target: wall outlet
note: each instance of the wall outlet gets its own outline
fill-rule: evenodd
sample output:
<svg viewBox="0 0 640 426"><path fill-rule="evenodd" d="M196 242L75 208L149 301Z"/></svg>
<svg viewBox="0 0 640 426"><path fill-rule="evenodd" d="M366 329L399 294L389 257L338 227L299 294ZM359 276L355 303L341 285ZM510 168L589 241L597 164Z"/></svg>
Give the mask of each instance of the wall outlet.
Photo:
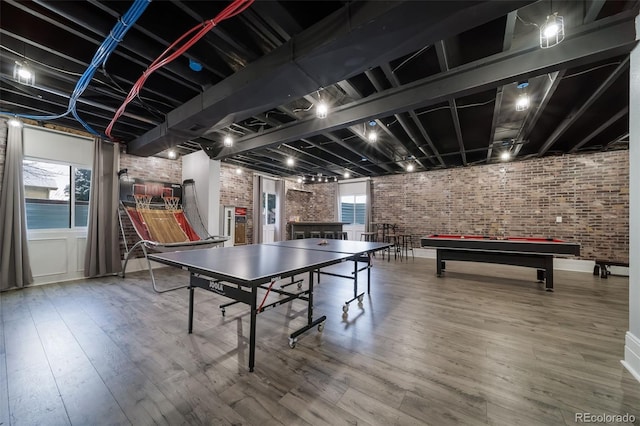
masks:
<svg viewBox="0 0 640 426"><path fill-rule="evenodd" d="M556 219L556 223L561 223L562 221L562 216L557 216Z"/></svg>

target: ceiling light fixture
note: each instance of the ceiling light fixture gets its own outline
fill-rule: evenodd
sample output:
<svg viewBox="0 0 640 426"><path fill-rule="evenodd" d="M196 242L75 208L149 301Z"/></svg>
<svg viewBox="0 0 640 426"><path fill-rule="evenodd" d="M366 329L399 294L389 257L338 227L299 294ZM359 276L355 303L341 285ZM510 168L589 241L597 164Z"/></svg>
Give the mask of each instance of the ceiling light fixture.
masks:
<svg viewBox="0 0 640 426"><path fill-rule="evenodd" d="M26 61L16 61L14 66L13 77L15 80L22 84L29 85L34 85L35 81L35 74L31 68Z"/></svg>
<svg viewBox="0 0 640 426"><path fill-rule="evenodd" d="M345 171L343 176L344 176L345 179L348 179L350 177L350 173L349 171Z"/></svg>
<svg viewBox="0 0 640 426"><path fill-rule="evenodd" d="M168 158L171 159L176 159L177 157L177 153L173 150L169 150L168 153Z"/></svg>
<svg viewBox="0 0 640 426"><path fill-rule="evenodd" d="M240 175L241 173L242 175L242 169L240 168L236 168L236 174Z"/></svg>
<svg viewBox="0 0 640 426"><path fill-rule="evenodd" d="M377 124L375 120L371 120L368 124L372 129L367 134L366 129L366 124L365 127L365 133L369 142L372 143L376 142L378 138L378 136L377 132L373 129L376 125Z"/></svg>
<svg viewBox="0 0 640 426"><path fill-rule="evenodd" d="M517 88L521 91L516 101L516 111L523 111L528 109L530 104L530 100L528 94L526 93L526 89L529 85L528 81L522 81L517 84Z"/></svg>
<svg viewBox="0 0 640 426"><path fill-rule="evenodd" d="M316 106L316 117L322 119L326 118L328 114L328 106L325 101L320 100L318 104Z"/></svg>
<svg viewBox="0 0 640 426"><path fill-rule="evenodd" d="M502 153L500 158L504 161L507 161L511 159L511 154L508 150L503 152Z"/></svg>
<svg viewBox="0 0 640 426"><path fill-rule="evenodd" d="M226 135L223 140L224 147L232 147L233 145L233 139L230 135Z"/></svg>
<svg viewBox="0 0 640 426"><path fill-rule="evenodd" d="M412 164L408 164L406 170L409 172L413 172L414 170L414 165Z"/></svg>
<svg viewBox="0 0 640 426"><path fill-rule="evenodd" d="M294 159L291 157L289 157L288 159L287 157L286 164L289 166L293 166L294 164Z"/></svg>
<svg viewBox="0 0 640 426"><path fill-rule="evenodd" d="M303 182L303 178L299 177L297 179L297 183L301 183Z"/></svg>
<svg viewBox="0 0 640 426"><path fill-rule="evenodd" d="M549 48L554 46L563 41L565 36L564 27L564 21L562 16L558 16L557 12L548 16L544 24L540 28L540 48Z"/></svg>

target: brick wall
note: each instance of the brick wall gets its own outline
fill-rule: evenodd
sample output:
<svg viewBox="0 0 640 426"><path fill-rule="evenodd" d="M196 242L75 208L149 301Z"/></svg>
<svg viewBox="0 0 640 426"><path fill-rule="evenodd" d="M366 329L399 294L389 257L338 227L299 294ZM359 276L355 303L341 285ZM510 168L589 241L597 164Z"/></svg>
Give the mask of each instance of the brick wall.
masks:
<svg viewBox="0 0 640 426"><path fill-rule="evenodd" d="M129 178L148 179L163 182L182 183L182 169L180 160L172 160L155 157L140 157L124 153L120 153L120 169L127 168Z"/></svg>
<svg viewBox="0 0 640 426"><path fill-rule="evenodd" d="M629 198L628 150L543 158L518 162L486 165L373 178L373 222L396 223L402 231L414 235L414 242L419 236L435 233L468 234L502 236L554 237L582 243L581 259L604 258L628 262ZM556 216L562 216L562 223L556 223Z"/></svg>
<svg viewBox="0 0 640 426"><path fill-rule="evenodd" d="M3 118L0 118L0 197L2 193L2 182L4 174L5 155L6 149L6 145L8 133L7 120Z"/></svg>
<svg viewBox="0 0 640 426"><path fill-rule="evenodd" d="M253 239L253 175L251 171L241 168L242 173L238 174L235 167L222 163L220 174L220 206L228 205L247 208L247 224L246 228L247 232L247 243L252 245Z"/></svg>
<svg viewBox="0 0 640 426"><path fill-rule="evenodd" d="M299 184L296 182L287 181L285 186L286 192L286 211L285 216L288 222L295 215L300 222L329 221L337 221L338 217L336 209L337 189L337 183L333 182L318 184ZM286 238L290 238L289 232L289 228L287 225Z"/></svg>

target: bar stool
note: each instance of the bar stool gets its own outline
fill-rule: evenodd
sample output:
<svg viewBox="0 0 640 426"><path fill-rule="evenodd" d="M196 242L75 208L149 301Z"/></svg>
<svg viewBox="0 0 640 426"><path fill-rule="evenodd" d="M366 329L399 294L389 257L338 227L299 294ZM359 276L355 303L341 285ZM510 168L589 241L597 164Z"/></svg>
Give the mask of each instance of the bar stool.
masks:
<svg viewBox="0 0 640 426"><path fill-rule="evenodd" d="M394 259L400 258L402 262L402 250L401 235L392 233L387 233L384 241L392 245L389 248L389 256L388 260L390 261L390 255L392 249L394 253Z"/></svg>
<svg viewBox="0 0 640 426"><path fill-rule="evenodd" d="M311 231L310 234L310 238L321 238L321 232L319 231Z"/></svg>
<svg viewBox="0 0 640 426"><path fill-rule="evenodd" d="M408 251L411 251L412 255L412 259L415 260L413 245L412 239L412 235L410 234L402 234L402 243L405 256L408 260Z"/></svg>
<svg viewBox="0 0 640 426"><path fill-rule="evenodd" d="M323 238L328 239L335 239L335 232L333 231L324 231Z"/></svg>
<svg viewBox="0 0 640 426"><path fill-rule="evenodd" d="M294 239L304 239L305 237L305 232L303 231L295 231L294 234Z"/></svg>
<svg viewBox="0 0 640 426"><path fill-rule="evenodd" d="M347 231L341 231L339 232L338 233L339 239L346 240L348 240L348 235Z"/></svg>
<svg viewBox="0 0 640 426"><path fill-rule="evenodd" d="M373 242L377 241L377 232L362 232L360 235L360 240L363 241L369 241Z"/></svg>

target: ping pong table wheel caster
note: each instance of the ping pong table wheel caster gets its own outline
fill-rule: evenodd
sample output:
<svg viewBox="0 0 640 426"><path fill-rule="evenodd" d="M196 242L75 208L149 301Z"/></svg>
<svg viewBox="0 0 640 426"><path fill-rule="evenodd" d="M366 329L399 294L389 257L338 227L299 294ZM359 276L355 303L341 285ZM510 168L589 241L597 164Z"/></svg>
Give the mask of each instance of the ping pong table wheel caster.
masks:
<svg viewBox="0 0 640 426"><path fill-rule="evenodd" d="M364 295L359 295L357 299L360 304L363 302Z"/></svg>
<svg viewBox="0 0 640 426"><path fill-rule="evenodd" d="M297 289L300 290L302 288L302 284L300 281L297 285Z"/></svg>
<svg viewBox="0 0 640 426"><path fill-rule="evenodd" d="M349 309L349 305L348 304L344 304L346 305L343 305L342 309L344 313L347 313Z"/></svg>
<svg viewBox="0 0 640 426"><path fill-rule="evenodd" d="M324 322L320 322L322 323L319 323L317 328L318 332L322 332L324 328Z"/></svg>
<svg viewBox="0 0 640 426"><path fill-rule="evenodd" d="M294 349L296 345L297 341L297 339L295 338L289 338L289 347L292 349Z"/></svg>
<svg viewBox="0 0 640 426"><path fill-rule="evenodd" d="M221 311L223 317L225 317L226 312L225 308L222 308Z"/></svg>

